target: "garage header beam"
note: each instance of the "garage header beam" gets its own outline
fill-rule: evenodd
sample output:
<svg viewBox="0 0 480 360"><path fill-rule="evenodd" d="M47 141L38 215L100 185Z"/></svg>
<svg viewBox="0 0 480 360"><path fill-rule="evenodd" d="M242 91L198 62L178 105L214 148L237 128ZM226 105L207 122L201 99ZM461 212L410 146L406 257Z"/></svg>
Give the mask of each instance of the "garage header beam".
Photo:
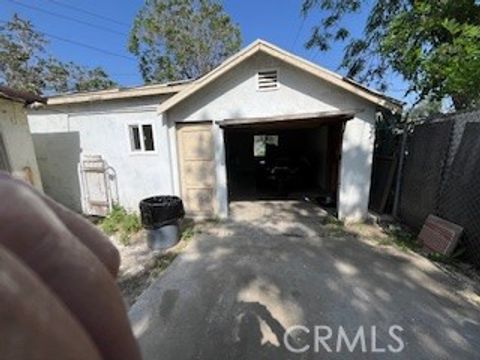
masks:
<svg viewBox="0 0 480 360"><path fill-rule="evenodd" d="M299 114L285 115L269 117L245 118L227 119L217 122L221 128L255 128L259 127L264 128L273 128L316 127L337 122L344 122L354 118L356 112L352 111L326 111L322 112Z"/></svg>

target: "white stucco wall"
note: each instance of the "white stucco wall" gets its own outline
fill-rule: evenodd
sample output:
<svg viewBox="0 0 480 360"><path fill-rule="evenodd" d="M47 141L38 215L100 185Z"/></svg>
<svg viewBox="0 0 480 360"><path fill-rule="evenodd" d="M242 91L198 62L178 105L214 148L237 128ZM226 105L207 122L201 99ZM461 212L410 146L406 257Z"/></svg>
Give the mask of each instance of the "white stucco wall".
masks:
<svg viewBox="0 0 480 360"><path fill-rule="evenodd" d="M133 99L67 106L57 106L48 110L30 111L29 121L46 192L59 201L76 210L81 210L81 194L77 168L82 154L100 155L115 169L119 194L119 203L130 210L137 210L139 199L154 194L180 194L176 141L175 123L187 121L215 121L213 126L216 166L216 209L220 217L227 216L228 208L226 170L223 132L217 122L230 118L259 117L299 114L333 110L353 110L358 115L345 126L339 184L339 218L349 221L360 221L367 215L374 137L375 105L359 97L264 54L257 54L200 91L180 103L164 114L158 114L155 109L165 98L156 97ZM149 122L154 125L156 154L130 154L127 124ZM256 71L273 68L278 70L280 87L272 91L256 91Z"/></svg>
<svg viewBox="0 0 480 360"><path fill-rule="evenodd" d="M261 117L307 113L334 110L356 110L357 116L348 122L345 128L340 175L339 204L339 216L342 220L353 221L360 221L367 216L374 137L375 105L359 97L297 69L265 54L257 54L200 91L181 102L167 112L168 121L172 123L187 121L204 121L208 120L219 121L230 118ZM224 183L226 170L225 161L220 161L224 155L222 132L214 126L213 130L216 137L217 163L217 199L220 216L225 216L227 207L227 188ZM271 91L256 91L256 72L265 69L277 69L280 85L278 89Z"/></svg>
<svg viewBox="0 0 480 360"><path fill-rule="evenodd" d="M101 155L115 171L118 190L119 204L131 211L138 211L138 204L141 199L150 195L169 194L175 193L174 185L172 180L171 161L169 148L168 125L156 111L156 107L164 98L157 96L152 98L132 99L65 106L57 106L47 110L31 110L28 116L46 193L67 206L77 211L81 211L81 183L77 169L82 154ZM128 124L143 124L151 123L154 129L155 153L131 153L128 131Z"/></svg>
<svg viewBox="0 0 480 360"><path fill-rule="evenodd" d="M33 186L42 191L42 184L35 155L34 148L27 120L27 116L23 103L0 99L0 133L3 139L6 150L11 172L15 177L31 182Z"/></svg>
<svg viewBox="0 0 480 360"><path fill-rule="evenodd" d="M339 219L349 222L356 222L364 220L367 216L370 191L371 177L375 136L375 109L369 108L352 120L348 121L345 127L343 138L341 163L339 181L340 181L338 199L338 215Z"/></svg>

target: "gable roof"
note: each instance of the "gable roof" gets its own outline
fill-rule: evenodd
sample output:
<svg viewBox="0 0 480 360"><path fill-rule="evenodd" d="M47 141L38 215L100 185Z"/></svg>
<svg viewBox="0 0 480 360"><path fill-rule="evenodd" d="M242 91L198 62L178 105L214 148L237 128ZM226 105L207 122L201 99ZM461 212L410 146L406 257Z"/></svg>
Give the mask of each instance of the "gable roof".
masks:
<svg viewBox="0 0 480 360"><path fill-rule="evenodd" d="M397 100L370 89L350 79L337 74L277 47L275 45L259 39L229 58L216 68L197 80L193 82L186 88L159 105L158 112L162 113L170 109L185 99L220 77L225 73L259 52L265 53L273 57L302 70L318 78L335 85L379 106L395 112L401 111L403 103Z"/></svg>
<svg viewBox="0 0 480 360"><path fill-rule="evenodd" d="M48 98L47 105L61 105L81 103L99 101L114 100L139 97L161 95L166 95L179 92L189 86L190 80L180 81L159 84L155 84L124 88L116 88L104 90L55 95Z"/></svg>
<svg viewBox="0 0 480 360"><path fill-rule="evenodd" d="M33 93L14 89L1 85L0 86L0 98L23 103L28 104L36 102L45 102L45 99Z"/></svg>

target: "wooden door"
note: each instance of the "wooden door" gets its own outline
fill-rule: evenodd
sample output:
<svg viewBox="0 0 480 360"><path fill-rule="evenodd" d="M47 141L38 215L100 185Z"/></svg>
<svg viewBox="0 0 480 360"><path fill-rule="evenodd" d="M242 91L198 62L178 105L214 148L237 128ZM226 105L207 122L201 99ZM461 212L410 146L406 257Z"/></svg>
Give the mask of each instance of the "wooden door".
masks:
<svg viewBox="0 0 480 360"><path fill-rule="evenodd" d="M189 123L185 124L177 124L177 139L180 173L181 191L183 200L187 214L194 216L210 217L214 215L214 208L215 168L213 140L211 123Z"/></svg>

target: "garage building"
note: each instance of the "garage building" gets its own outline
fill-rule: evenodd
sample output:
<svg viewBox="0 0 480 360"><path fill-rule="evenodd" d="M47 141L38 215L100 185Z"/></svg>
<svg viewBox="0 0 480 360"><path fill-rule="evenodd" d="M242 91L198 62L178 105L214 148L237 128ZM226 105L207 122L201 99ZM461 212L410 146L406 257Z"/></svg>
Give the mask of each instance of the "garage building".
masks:
<svg viewBox="0 0 480 360"><path fill-rule="evenodd" d="M45 109L30 112L29 117L46 191L58 199L85 213L92 194L104 200L93 199L99 204L119 203L129 209L136 211L139 199L154 194L176 194L182 196L188 212L193 216L210 217L228 217L229 202L241 200L271 200L308 199L331 207L341 220L360 221L367 215L376 120L379 113L395 113L401 111L401 103L309 62L259 39L209 73L194 81L81 94L65 95L49 98ZM100 190L91 188L98 186L82 177L82 160L92 156L100 157L110 169ZM50 158L60 151L70 155L69 160L57 158L55 164ZM62 172L63 184L58 176Z"/></svg>

